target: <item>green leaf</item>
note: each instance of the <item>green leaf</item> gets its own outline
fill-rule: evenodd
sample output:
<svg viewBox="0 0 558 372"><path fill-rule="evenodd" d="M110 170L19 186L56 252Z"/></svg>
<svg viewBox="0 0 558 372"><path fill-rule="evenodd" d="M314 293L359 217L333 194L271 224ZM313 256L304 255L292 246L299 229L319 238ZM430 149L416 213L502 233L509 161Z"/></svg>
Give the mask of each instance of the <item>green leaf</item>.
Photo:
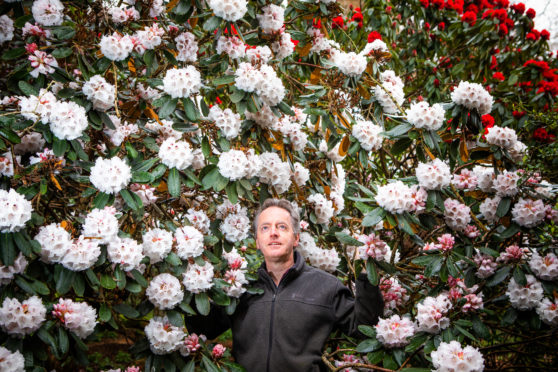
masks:
<svg viewBox="0 0 558 372"><path fill-rule="evenodd" d="M72 48L64 47L62 48L55 49L52 53L52 56L55 58L65 58L73 54L73 52Z"/></svg>
<svg viewBox="0 0 558 372"><path fill-rule="evenodd" d="M513 223L512 222L509 227L500 234L499 235L500 239L506 239L510 238L520 231L520 227L517 224Z"/></svg>
<svg viewBox="0 0 558 372"><path fill-rule="evenodd" d="M277 106L278 109L287 115L291 116L295 116L295 113L289 105L283 101L281 101Z"/></svg>
<svg viewBox="0 0 558 372"><path fill-rule="evenodd" d="M180 174L179 173L177 169L173 167L173 168L169 169L168 180L169 181L167 181L169 194L174 197L176 197L180 196L181 182Z"/></svg>
<svg viewBox="0 0 558 372"><path fill-rule="evenodd" d="M68 292L74 282L76 273L60 266L60 274L57 280L56 281L56 291L60 294L62 295Z"/></svg>
<svg viewBox="0 0 558 372"><path fill-rule="evenodd" d="M481 320L477 315L473 319L473 330L477 336L481 338L488 339L490 336L490 332L488 328Z"/></svg>
<svg viewBox="0 0 558 372"><path fill-rule="evenodd" d="M144 277L137 269L133 269L131 272L131 273L133 277L141 286L145 288L148 286L148 282L147 281Z"/></svg>
<svg viewBox="0 0 558 372"><path fill-rule="evenodd" d="M68 149L68 145L67 141L62 139L58 139L57 137L54 137L53 144L53 149L54 155L59 156L63 156Z"/></svg>
<svg viewBox="0 0 558 372"><path fill-rule="evenodd" d="M390 138L396 138L401 136L407 133L412 127L412 125L407 123L403 123L386 132L380 133L383 135Z"/></svg>
<svg viewBox="0 0 558 372"><path fill-rule="evenodd" d="M17 276L14 281L18 286L26 292L32 295L36 295L36 292L31 284L30 284L20 276Z"/></svg>
<svg viewBox="0 0 558 372"><path fill-rule="evenodd" d="M203 23L203 29L208 32L212 32L217 28L218 28L223 20L222 18L216 16L212 16L207 20Z"/></svg>
<svg viewBox="0 0 558 372"><path fill-rule="evenodd" d="M207 316L209 314L210 310L210 304L208 295L204 292L196 294L195 295L195 301L196 307L198 311L201 315Z"/></svg>
<svg viewBox="0 0 558 372"><path fill-rule="evenodd" d="M183 327L184 325L184 321L182 316L179 311L172 310L170 310L166 312L166 314L171 324L177 327Z"/></svg>
<svg viewBox="0 0 558 372"><path fill-rule="evenodd" d="M45 295L49 295L50 291L47 285L40 281L36 280L31 283L32 288L39 294L47 296Z"/></svg>
<svg viewBox="0 0 558 372"><path fill-rule="evenodd" d="M361 333L368 337L375 339L376 337L376 332L375 328L367 325L359 325L358 328Z"/></svg>
<svg viewBox="0 0 558 372"><path fill-rule="evenodd" d="M205 158L207 158L210 156L211 152L211 147L207 136L204 136L202 140L201 149L202 147L202 152ZM203 185L203 182L202 183Z"/></svg>
<svg viewBox="0 0 558 372"><path fill-rule="evenodd" d="M382 345L378 340L374 339L367 339L365 340L360 342L357 346L355 350L360 353L366 353L375 351L379 349Z"/></svg>
<svg viewBox="0 0 558 372"><path fill-rule="evenodd" d="M110 274L105 273L101 275L100 283L103 288L111 290L112 289L116 288L116 283Z"/></svg>
<svg viewBox="0 0 558 372"><path fill-rule="evenodd" d="M234 89L234 91L229 97L231 101L231 102L236 103L240 102L245 96L246 94L247 93L239 89Z"/></svg>
<svg viewBox="0 0 558 372"><path fill-rule="evenodd" d="M125 287L126 283L126 275L119 265L117 265L114 272L116 282L117 286L119 289L123 289Z"/></svg>
<svg viewBox="0 0 558 372"><path fill-rule="evenodd" d="M395 370L399 367L398 366L394 359L392 355L388 354L387 353L384 357L383 362L383 367L388 369Z"/></svg>
<svg viewBox="0 0 558 372"><path fill-rule="evenodd" d="M205 371L210 372L221 372L221 371L209 358L202 354L202 361L204 365L205 369Z"/></svg>
<svg viewBox="0 0 558 372"><path fill-rule="evenodd" d="M3 53L1 58L4 60L12 60L17 58L25 54L26 51L25 48L21 47L22 48L16 48L10 49L9 48L7 52Z"/></svg>
<svg viewBox="0 0 558 372"><path fill-rule="evenodd" d="M235 82L235 75L227 75L222 77L214 79L211 83L215 86L226 85L231 84Z"/></svg>
<svg viewBox="0 0 558 372"><path fill-rule="evenodd" d="M5 127L0 127L0 136L4 137L5 138L9 141L14 144L18 144L22 141L21 140L17 133L10 129Z"/></svg>
<svg viewBox="0 0 558 372"><path fill-rule="evenodd" d="M366 267L367 277L369 281L372 285L377 286L379 282L379 278L376 266L372 259L368 259L366 263Z"/></svg>
<svg viewBox="0 0 558 372"><path fill-rule="evenodd" d="M186 116L190 121L195 122L199 120L200 115L198 110L193 101L189 98L184 98L183 100L183 104Z"/></svg>
<svg viewBox="0 0 558 372"><path fill-rule="evenodd" d="M511 269L512 268L508 266L504 266L496 272L492 278L485 284L489 287L492 287L497 285L506 279Z"/></svg>
<svg viewBox="0 0 558 372"><path fill-rule="evenodd" d="M67 40L72 38L75 36L76 32L72 27L66 26L60 26L52 29L52 33L56 36L57 39L62 40Z"/></svg>
<svg viewBox="0 0 558 372"><path fill-rule="evenodd" d="M182 264L182 262L180 258L173 252L170 252L165 259L166 262L173 266L178 266Z"/></svg>
<svg viewBox="0 0 558 372"><path fill-rule="evenodd" d="M238 195L237 190L236 183L232 182L226 185L226 190L227 196L229 200L232 204L236 204L238 201Z"/></svg>
<svg viewBox="0 0 558 372"><path fill-rule="evenodd" d="M461 333L470 339L474 341L477 341L477 339L468 331L457 324L454 324L454 327Z"/></svg>
<svg viewBox="0 0 558 372"><path fill-rule="evenodd" d="M500 217L504 217L510 209L512 202L511 198L507 197L503 198L502 198L497 208L496 214Z"/></svg>
<svg viewBox="0 0 558 372"><path fill-rule="evenodd" d="M386 212L383 208L379 207L377 207L366 215L363 219L362 222L362 226L366 227L370 226L374 226L378 224L378 223L382 221L386 214Z"/></svg>
<svg viewBox="0 0 558 372"><path fill-rule="evenodd" d="M12 266L16 258L17 254L16 248L13 242L13 238L11 233L0 233L0 245L2 248L0 251L3 265L8 266Z"/></svg>
<svg viewBox="0 0 558 372"><path fill-rule="evenodd" d="M133 210L139 209L138 208L138 207L135 202L135 201L130 192L126 189L122 189L119 193L128 206Z"/></svg>
<svg viewBox="0 0 558 372"><path fill-rule="evenodd" d="M179 99L176 98L172 99L167 99L159 110L158 114L161 119L168 117L171 114L175 111L178 100Z"/></svg>
<svg viewBox="0 0 558 372"><path fill-rule="evenodd" d="M30 84L25 81L22 80L18 82L18 85L20 89L25 95L30 96L37 96L39 95L39 91L34 87Z"/></svg>
<svg viewBox="0 0 558 372"><path fill-rule="evenodd" d="M125 303L119 303L121 304L114 305L113 308L115 311L123 315L128 318L136 318L140 316L140 313L135 309L129 305Z"/></svg>
<svg viewBox="0 0 558 372"><path fill-rule="evenodd" d="M96 196L93 201L95 208L102 209L106 206L110 198L110 195L103 192L99 192Z"/></svg>
<svg viewBox="0 0 558 372"><path fill-rule="evenodd" d="M191 359L181 371L182 372L195 372L195 366L196 368L195 360L193 359Z"/></svg>
<svg viewBox="0 0 558 372"><path fill-rule="evenodd" d="M72 288L73 288L76 295L81 297L84 293L85 289L85 281L80 273L75 273L74 280L72 283Z"/></svg>
<svg viewBox="0 0 558 372"><path fill-rule="evenodd" d="M338 241L344 244L354 246L361 246L365 244L363 243L351 236L344 232L336 232L335 235Z"/></svg>
<svg viewBox="0 0 558 372"><path fill-rule="evenodd" d="M125 289L129 292L132 293L139 293L142 291L142 287L138 284L134 282L130 281L127 281Z"/></svg>
<svg viewBox="0 0 558 372"><path fill-rule="evenodd" d="M62 327L58 327L58 344L60 352L63 356L69 349L69 339L65 329Z"/></svg>
<svg viewBox="0 0 558 372"><path fill-rule="evenodd" d="M109 307L104 303L102 303L99 310L99 320L101 320L101 322L107 322L111 319L112 315Z"/></svg>
<svg viewBox="0 0 558 372"><path fill-rule="evenodd" d="M96 275L92 269L89 269L85 271L87 278L91 284L92 286L96 286L100 285L100 282Z"/></svg>
<svg viewBox="0 0 558 372"><path fill-rule="evenodd" d="M518 266L516 266L513 272L513 277L516 283L522 286L524 286L528 283L527 282L526 276L523 270Z"/></svg>
<svg viewBox="0 0 558 372"><path fill-rule="evenodd" d="M440 256L436 256L436 258L431 261L426 267L424 273L425 276L430 277L434 276L434 275L438 274L442 266L443 259L444 258Z"/></svg>
<svg viewBox="0 0 558 372"><path fill-rule="evenodd" d="M55 338L46 330L44 326L42 327L41 327L37 333L38 336L43 342L51 347L54 354L57 354L58 352L57 344Z"/></svg>
<svg viewBox="0 0 558 372"><path fill-rule="evenodd" d="M410 342L405 348L405 352L407 352L411 353L415 351L422 346L423 346L426 341L428 337L428 335L424 333L420 333L416 335L410 340Z"/></svg>
<svg viewBox="0 0 558 372"><path fill-rule="evenodd" d="M435 255L426 255L424 256L420 256L416 258L413 259L412 262L413 263L419 266L425 266L432 262L437 256Z"/></svg>
<svg viewBox="0 0 558 372"><path fill-rule="evenodd" d="M401 138L394 143L390 151L392 155L397 156L401 154L409 148L409 147L413 142L414 141L409 138Z"/></svg>

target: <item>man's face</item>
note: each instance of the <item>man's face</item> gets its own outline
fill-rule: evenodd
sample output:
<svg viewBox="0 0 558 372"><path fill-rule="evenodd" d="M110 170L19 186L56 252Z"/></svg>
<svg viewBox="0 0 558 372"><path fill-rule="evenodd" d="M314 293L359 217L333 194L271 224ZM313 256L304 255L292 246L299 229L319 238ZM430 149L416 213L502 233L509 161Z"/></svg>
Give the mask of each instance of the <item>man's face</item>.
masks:
<svg viewBox="0 0 558 372"><path fill-rule="evenodd" d="M282 208L273 206L266 209L259 215L258 221L256 241L257 248L261 250L266 260L279 261L292 259L293 253L293 248L298 244L299 236L295 235L291 221L290 215L288 211Z"/></svg>

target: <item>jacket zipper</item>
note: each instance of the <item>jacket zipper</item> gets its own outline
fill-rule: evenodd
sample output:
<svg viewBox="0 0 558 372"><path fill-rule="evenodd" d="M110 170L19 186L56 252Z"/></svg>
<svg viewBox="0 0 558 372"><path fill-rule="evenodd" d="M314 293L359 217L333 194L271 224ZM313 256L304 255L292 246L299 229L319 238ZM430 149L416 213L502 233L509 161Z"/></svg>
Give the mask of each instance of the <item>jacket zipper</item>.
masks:
<svg viewBox="0 0 558 372"><path fill-rule="evenodd" d="M276 289L273 294L272 301L270 320L270 325L268 349L267 356L266 371L269 372L270 370L270 360L272 347L273 337L273 330L274 310L275 302L277 294L277 293Z"/></svg>

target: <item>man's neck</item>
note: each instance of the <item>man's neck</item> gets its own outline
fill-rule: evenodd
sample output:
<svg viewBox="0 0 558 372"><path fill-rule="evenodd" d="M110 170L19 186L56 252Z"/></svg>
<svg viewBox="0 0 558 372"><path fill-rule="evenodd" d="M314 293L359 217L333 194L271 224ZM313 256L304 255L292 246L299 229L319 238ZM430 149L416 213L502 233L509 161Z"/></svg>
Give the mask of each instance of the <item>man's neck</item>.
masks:
<svg viewBox="0 0 558 372"><path fill-rule="evenodd" d="M284 260L280 260L276 261L266 260L266 267L269 274L276 285L278 286L283 276L294 264L294 256L291 256L290 259Z"/></svg>

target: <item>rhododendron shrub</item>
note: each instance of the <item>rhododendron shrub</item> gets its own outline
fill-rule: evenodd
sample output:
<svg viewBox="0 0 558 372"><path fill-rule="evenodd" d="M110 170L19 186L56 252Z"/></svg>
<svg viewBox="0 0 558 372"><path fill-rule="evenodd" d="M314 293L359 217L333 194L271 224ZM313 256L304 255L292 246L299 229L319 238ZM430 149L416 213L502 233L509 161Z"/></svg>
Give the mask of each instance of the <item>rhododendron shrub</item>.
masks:
<svg viewBox="0 0 558 372"><path fill-rule="evenodd" d="M0 369L29 370L78 369L88 364L94 369L163 370L240 370L231 358L230 344L188 332L186 318L220 307L233 314L242 294L259 294L253 284L261 260L251 230L251 219L260 202L271 196L287 198L302 214L299 252L309 264L334 274L349 287L362 270L385 297L384 313L376 326L362 325L363 341L334 336L324 351L324 363L349 369L356 363L392 370L409 367L475 371L502 366L497 355L505 347L533 346L544 355L535 362L543 369L556 362L549 336L558 322L556 228L556 179L544 169L532 170L533 141L553 139L548 131L532 134L531 114L555 109L556 62L549 56L543 32L535 32L531 17L502 1L464 4L458 1L367 1L362 8L344 9L335 1L142 1L118 3L78 1L5 1L0 14L0 90ZM102 343L129 354L129 364L100 365L92 356Z"/></svg>

